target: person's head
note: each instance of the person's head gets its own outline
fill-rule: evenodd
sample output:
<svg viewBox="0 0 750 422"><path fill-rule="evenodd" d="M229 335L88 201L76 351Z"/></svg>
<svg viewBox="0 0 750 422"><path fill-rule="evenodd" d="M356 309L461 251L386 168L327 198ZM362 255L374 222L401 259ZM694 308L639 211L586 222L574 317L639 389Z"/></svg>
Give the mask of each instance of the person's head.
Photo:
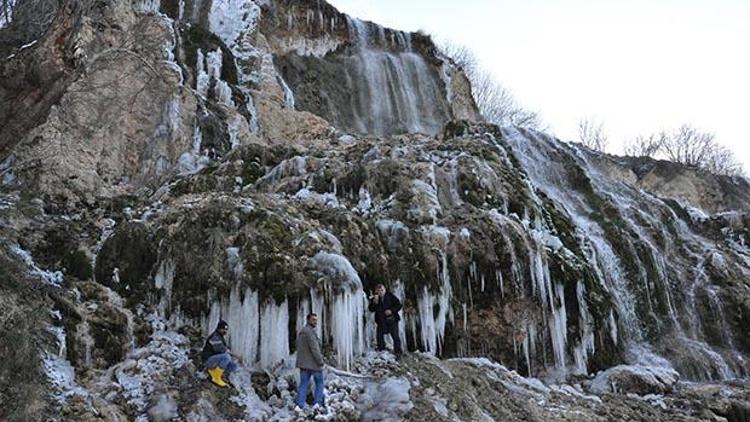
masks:
<svg viewBox="0 0 750 422"><path fill-rule="evenodd" d="M386 289L384 285L382 284L378 284L375 289L375 292L377 296L383 297L386 291Z"/></svg>
<svg viewBox="0 0 750 422"><path fill-rule="evenodd" d="M317 314L313 313L311 313L307 315L307 324L311 326L311 327L315 327L317 326L318 318Z"/></svg>
<svg viewBox="0 0 750 422"><path fill-rule="evenodd" d="M229 329L228 323L222 320L220 320L217 326L217 330L220 334L224 336L228 333Z"/></svg>

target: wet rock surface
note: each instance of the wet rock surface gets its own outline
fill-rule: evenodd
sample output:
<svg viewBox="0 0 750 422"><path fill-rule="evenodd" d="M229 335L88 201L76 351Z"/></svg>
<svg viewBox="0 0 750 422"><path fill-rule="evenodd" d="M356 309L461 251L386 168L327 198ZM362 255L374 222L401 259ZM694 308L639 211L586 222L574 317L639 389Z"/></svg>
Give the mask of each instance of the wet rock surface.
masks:
<svg viewBox="0 0 750 422"><path fill-rule="evenodd" d="M612 159L534 131L480 124L464 75L437 51L428 36L397 31L347 17L324 2L248 1L230 2L125 2L84 6L63 1L47 31L10 34L0 27L0 48L16 51L2 66L3 76L24 68L31 76L22 84L0 84L1 115L14 123L0 127L0 352L1 419L47 420L236 420L744 420L749 411L750 225L745 200L750 194L747 183L663 168L663 164ZM318 312L326 362L328 406L295 410L294 339L308 312ZM408 353L399 361L387 352L374 352L375 327L367 308L367 294L382 282L404 303L398 332ZM203 340L221 318L230 322L229 343L241 367L231 378L238 389L219 389L210 383L198 359ZM388 67L384 81L366 71ZM337 83L348 71L351 82Z"/></svg>

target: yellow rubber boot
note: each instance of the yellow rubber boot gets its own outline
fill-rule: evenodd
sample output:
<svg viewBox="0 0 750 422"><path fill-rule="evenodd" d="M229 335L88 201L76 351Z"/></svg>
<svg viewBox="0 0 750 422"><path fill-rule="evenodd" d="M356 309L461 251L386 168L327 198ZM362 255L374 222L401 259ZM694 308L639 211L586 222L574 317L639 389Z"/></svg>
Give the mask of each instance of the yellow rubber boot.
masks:
<svg viewBox="0 0 750 422"><path fill-rule="evenodd" d="M228 387L227 383L223 379L224 370L219 367L211 368L207 371L210 376L212 382L217 385L221 387Z"/></svg>

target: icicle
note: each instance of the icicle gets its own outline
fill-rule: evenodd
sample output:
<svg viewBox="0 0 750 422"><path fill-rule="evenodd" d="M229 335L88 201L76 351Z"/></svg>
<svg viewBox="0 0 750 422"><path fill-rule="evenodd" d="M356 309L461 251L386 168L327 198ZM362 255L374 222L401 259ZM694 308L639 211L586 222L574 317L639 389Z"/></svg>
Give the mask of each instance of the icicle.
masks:
<svg viewBox="0 0 750 422"><path fill-rule="evenodd" d="M263 306L260 321L260 351L259 362L262 367L267 368L289 357L288 311L288 300L285 300L281 305L271 302Z"/></svg>
<svg viewBox="0 0 750 422"><path fill-rule="evenodd" d="M617 345L618 343L618 339L617 324L612 310L610 310L608 321L608 322L610 329L610 336L614 344Z"/></svg>
<svg viewBox="0 0 750 422"><path fill-rule="evenodd" d="M258 358L259 326L259 304L258 293L248 288L245 290L243 299L240 290L239 282L230 292L229 305L225 319L230 327L230 335L229 340L231 349L240 357L245 364L249 365L253 365ZM276 341L270 339L270 343L278 342L278 338ZM283 335L280 330L277 335ZM286 336L283 341L286 342Z"/></svg>
<svg viewBox="0 0 750 422"><path fill-rule="evenodd" d="M196 63L196 91L203 97L207 97L209 87L210 83L210 77L205 69L205 59L202 51L199 47L196 54L197 58Z"/></svg>
<svg viewBox="0 0 750 422"><path fill-rule="evenodd" d="M452 289L447 264L447 256L443 253L441 253L442 268L438 268L437 278L441 281L439 292L436 297L428 291L426 285L417 301L418 308L422 342L425 352L434 354L438 354L442 347L442 340L444 335L446 323L449 317L452 321L453 314L450 304L452 297ZM433 310L436 301L438 306L438 311L437 316L434 315Z"/></svg>
<svg viewBox="0 0 750 422"><path fill-rule="evenodd" d="M549 325L555 360L555 364L558 369L565 369L565 350L567 342L567 316L565 307L564 290L562 284L556 284L555 288L560 305L559 307L553 305L552 312Z"/></svg>
<svg viewBox="0 0 750 422"><path fill-rule="evenodd" d="M504 283L502 273L500 269L496 269L495 271L496 275L496 279L500 288L501 298L504 298Z"/></svg>
<svg viewBox="0 0 750 422"><path fill-rule="evenodd" d="M437 331L435 325L435 321L433 313L434 297L428 291L426 286L424 286L422 294L418 301L418 309L420 318L421 338L425 352L429 353L436 354L438 349L437 342Z"/></svg>
<svg viewBox="0 0 750 422"><path fill-rule="evenodd" d="M207 316L205 324L203 328L204 336L206 336L213 332L217 328L218 323L221 319L221 303L217 300L212 300L212 295L208 292L209 302L211 304L208 316Z"/></svg>
<svg viewBox="0 0 750 422"><path fill-rule="evenodd" d="M463 315L463 329L466 333L467 329L467 323L468 319L467 314L468 314L467 309L467 305L464 301L464 303L462 303Z"/></svg>
<svg viewBox="0 0 750 422"><path fill-rule="evenodd" d="M80 338L84 346L84 366L88 368L92 367L92 358L91 353L93 348L95 344L94 340L91 336L90 327L88 320L84 318L81 323L78 324L77 329L77 337Z"/></svg>
<svg viewBox="0 0 750 422"><path fill-rule="evenodd" d="M401 302L403 304L406 299L403 285L398 278L391 286L391 293L395 295ZM406 346L406 316L404 312L402 312L402 317L399 323L399 334L401 341L402 345ZM365 301L368 299L364 297ZM365 307L367 304L365 302Z"/></svg>
<svg viewBox="0 0 750 422"><path fill-rule="evenodd" d="M297 313L296 326L296 333L300 333L301 329L305 327L307 323L306 319L308 314L312 313L311 308L310 301L309 297L304 297L306 298L301 299L298 305Z"/></svg>
<svg viewBox="0 0 750 422"><path fill-rule="evenodd" d="M319 318L319 321L327 321L327 314L325 304L325 299L323 295L319 292L315 291L311 288L310 292L311 296L311 312L317 314ZM325 339L327 335L326 324L318 324L316 330L318 335L320 339Z"/></svg>
<svg viewBox="0 0 750 422"><path fill-rule="evenodd" d="M467 290L470 304L471 304L473 308L473 299L471 281L476 278L476 266L475 262L472 262L470 266L470 277L467 278Z"/></svg>
<svg viewBox="0 0 750 422"><path fill-rule="evenodd" d="M579 323L580 343L574 348L576 369L577 373L582 374L587 374L588 355L595 352L595 340L593 330L593 323L586 301L586 291L585 286L582 281L578 281L576 288L576 294L579 310Z"/></svg>
<svg viewBox="0 0 750 422"><path fill-rule="evenodd" d="M364 295L363 290L359 289L353 293L349 291L336 296L333 303L331 313L331 325L332 335L334 342L334 347L337 353L337 361L339 365L344 367L349 370L354 357L364 352L365 345L364 330L364 317L365 311L363 297Z"/></svg>
<svg viewBox="0 0 750 422"><path fill-rule="evenodd" d="M531 376L532 372L530 353L531 348L532 348L534 331L531 330L529 324L526 327L526 334L524 338L523 345L523 350L526 362L527 370L527 376Z"/></svg>
<svg viewBox="0 0 750 422"><path fill-rule="evenodd" d="M195 155L199 155L201 150L202 140L202 133L200 127L196 122L195 128L194 129L192 145L192 151Z"/></svg>
<svg viewBox="0 0 750 422"><path fill-rule="evenodd" d="M284 106L286 109L293 110L295 109L295 103L294 94L285 81L280 75L278 78L277 78L284 92Z"/></svg>
<svg viewBox="0 0 750 422"><path fill-rule="evenodd" d="M156 274L154 277L154 288L162 290L162 293L159 305L159 316L166 319L171 308L172 287L175 273L175 265L171 259L166 259L162 261Z"/></svg>

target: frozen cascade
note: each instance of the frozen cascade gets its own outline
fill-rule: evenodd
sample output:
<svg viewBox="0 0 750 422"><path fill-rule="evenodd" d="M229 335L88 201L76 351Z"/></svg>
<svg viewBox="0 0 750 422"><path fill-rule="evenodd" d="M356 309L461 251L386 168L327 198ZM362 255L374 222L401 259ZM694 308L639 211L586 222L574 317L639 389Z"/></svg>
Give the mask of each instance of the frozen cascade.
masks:
<svg viewBox="0 0 750 422"><path fill-rule="evenodd" d="M63 402L69 398L75 395L88 398L89 394L85 389L77 384L75 380L75 370L71 364L66 358L67 353L66 342L66 335L64 327L60 326L50 326L48 329L55 337L57 341L57 349L56 353L45 352L43 358L43 365L47 378L55 390L54 398L59 402ZM63 318L58 310L51 313L54 318L60 320Z"/></svg>
<svg viewBox="0 0 750 422"><path fill-rule="evenodd" d="M544 153L546 146L540 144L556 142L545 138L544 134L530 133L526 136L516 128L503 128L503 134L513 148L513 153L521 163L536 188L541 189L545 194L564 206L576 225L584 242L583 249L589 251L589 259L600 280L606 281L606 285L611 291L621 322L628 339L638 342L642 337L641 324L636 314L634 298L629 290L618 259L605 237L601 228L589 218L584 199L577 196L575 189L561 189L558 182L566 177L558 173L556 168L538 166L538 163L551 161ZM537 289L542 290L548 287L540 283L537 277Z"/></svg>
<svg viewBox="0 0 750 422"><path fill-rule="evenodd" d="M221 38L234 55L238 76L239 87L245 97L246 109L250 117L249 126L252 132L258 130L257 112L254 105L253 95L248 86L254 79L252 72L252 62L260 53L256 50L254 41L250 38L254 36L260 14L260 8L253 0L218 0L212 2L209 14L209 26L211 31Z"/></svg>
<svg viewBox="0 0 750 422"><path fill-rule="evenodd" d="M579 343L569 345L577 373L584 372L590 355L595 352L594 326L607 329L613 342L623 344L627 351L646 341L646 327L659 329L673 331L671 338L652 339L685 377L700 380L732 378L749 372L746 361L736 350L732 335L721 337L716 332L731 332L721 299L705 267L715 248L715 242L704 238L696 232L661 198L636 190L624 183L612 183L605 173L610 170L590 153L577 146L564 144L541 133L506 127L502 134L532 182L531 190L538 189L562 207L576 227L576 236L598 280L611 298L615 309L605 321L592 321L586 302L587 288L580 281L576 288L576 299L578 310ZM564 164L563 155L582 171L594 194L617 209L616 217L631 235L616 247L602 223L593 217L591 198L571 181L570 163ZM556 367L565 356L563 321L565 316L559 311L563 296L558 293L552 279L552 297L544 277L533 276L534 294L541 299L546 294L552 316L548 315ZM529 342L521 345L533 360L534 336L528 335ZM534 256L531 263L535 274L540 274L539 257ZM637 265L620 261L621 254L631 254ZM674 259L685 261L681 265L694 270L686 271L674 266ZM712 318L706 319L705 309L710 309ZM653 319L663 312L665 318Z"/></svg>
<svg viewBox="0 0 750 422"><path fill-rule="evenodd" d="M531 248L530 259L532 293L536 295L543 305L543 311L549 310L548 323L556 368L564 373L566 368L567 324L567 314L565 306L564 287L560 284L552 281L546 259L543 240L535 231L531 231L535 242L534 248Z"/></svg>
<svg viewBox="0 0 750 422"><path fill-rule="evenodd" d="M362 289L362 284L358 274L349 261L342 255L324 252L319 252L312 258L311 263L317 272L322 275L323 286L319 286L329 297L328 301L329 309L328 316L330 320L331 336L337 355L338 364L349 369L352 361L355 356L363 353L368 346L365 332L366 298Z"/></svg>
<svg viewBox="0 0 750 422"><path fill-rule="evenodd" d="M231 89L227 83L221 79L222 64L223 56L221 49L218 48L214 51L210 51L204 56L200 48L197 50L196 71L196 89L197 93L207 99L208 92L212 79L214 82L214 87L213 94L218 102L232 108L235 107L232 97Z"/></svg>
<svg viewBox="0 0 750 422"><path fill-rule="evenodd" d="M645 195L646 205L654 208L651 213L642 212L643 203L639 204L632 196L618 185L611 186L603 183L596 168L576 149L577 154L588 172L593 175L592 182L599 190L608 192L618 208L624 210L623 215L628 224L638 235L640 242L646 245L656 273L656 278L642 272L641 276L647 296L649 309L653 309L652 302L665 301L678 345L669 356L676 361L683 360L679 368L688 378L705 380L734 378L739 374L750 374L750 368L742 357L735 349L732 331L727 328L723 305L716 295L711 295L715 288L709 279L705 269L706 257L712 255L715 245L688 228L686 223L661 199L651 195ZM650 222L651 227L657 227L666 242L665 250L679 256L686 256L693 264L694 272L678 275L682 279L691 280L686 289L673 291L666 274L674 271L667 266L663 253L656 250L654 237L640 225L639 220ZM706 296L713 311L710 320L718 323L726 334L721 344L709 345L707 341L707 329L702 325L712 323L702 315L696 302L696 294L702 294ZM659 214L653 210L665 210L674 222L672 226L680 240L694 246L677 248L661 220L652 217ZM674 296L682 296L680 302L682 308L678 313ZM663 293L659 296L655 286L662 286ZM682 321L687 318L687 332Z"/></svg>
<svg viewBox="0 0 750 422"><path fill-rule="evenodd" d="M309 107L324 107L324 110L310 110L327 118L338 127L353 132L380 135L396 133L418 133L437 134L449 119L450 109L446 99L443 81L437 70L431 68L420 53L412 51L410 34L388 30L395 35L391 43L385 35L384 28L358 19L347 18L347 26L352 39L357 40L353 49L327 57L306 56L309 62L335 60L342 68L341 76L330 82L320 81L319 91L333 99L328 105L309 105ZM336 83L336 87L327 88L326 83ZM299 82L288 78L288 82L294 85ZM301 102L296 105L304 109L306 105ZM342 97L341 92L348 93Z"/></svg>
<svg viewBox="0 0 750 422"><path fill-rule="evenodd" d="M355 357L362 354L370 345L365 333L365 321L367 301L358 275L346 258L335 253L320 252L310 261L316 271L321 274L321 285L311 289L309 297L301 298L297 308L297 317L295 324L298 331L305 323L305 316L311 312L318 314L321 322L318 326L318 333L326 343L330 342L336 352L338 365L349 370ZM227 265L238 283L227 298L213 301L204 325L204 333L207 334L213 330L220 319L226 320L231 328L229 340L230 346L242 359L245 364L268 368L289 357L290 349L288 328L289 316L288 301L278 304L272 301L261 305L258 293L248 288L242 290L239 282L243 270L237 248L227 248ZM159 280L169 279L168 275L158 275ZM164 264L160 268L169 268ZM160 273L169 271L160 269Z"/></svg>

